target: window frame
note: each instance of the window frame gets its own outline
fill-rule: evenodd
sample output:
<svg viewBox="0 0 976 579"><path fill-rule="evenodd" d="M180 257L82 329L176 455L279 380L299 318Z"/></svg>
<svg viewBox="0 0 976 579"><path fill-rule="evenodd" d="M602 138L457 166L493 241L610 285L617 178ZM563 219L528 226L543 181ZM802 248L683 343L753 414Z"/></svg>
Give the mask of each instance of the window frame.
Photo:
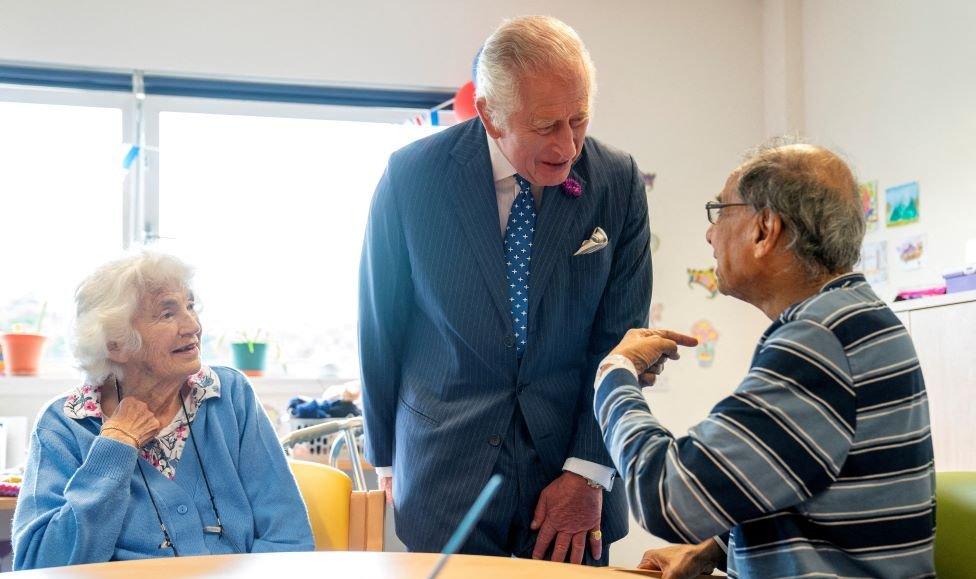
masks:
<svg viewBox="0 0 976 579"><path fill-rule="evenodd" d="M160 238L160 175L159 154L160 114L167 112L339 121L354 121L371 123L408 124L424 115L430 115L430 109L414 107L360 105L283 102L279 100L252 100L229 98L174 96L143 93L142 74L137 72L132 75L134 89L94 89L88 84L54 86L40 82L3 81L7 79L0 73L0 102L57 105L116 109L121 112L119 172L125 176L120 181L122 200L122 237L119 241L121 251L143 246L150 247ZM452 101L448 101L437 106L438 125L446 127L457 122L453 110L441 108ZM323 381L331 382L345 380L307 376L290 376L273 380ZM126 171L122 157L131 146L139 146L138 153ZM61 375L64 368L58 365L53 375ZM361 89L365 95L369 89Z"/></svg>
<svg viewBox="0 0 976 579"><path fill-rule="evenodd" d="M144 242L150 244L159 238L160 176L159 156L160 114L165 112L303 119L401 124L421 112L420 109L289 103L194 97L147 95L142 105L145 130L145 176L142 219L142 228L145 233ZM452 111L441 111L442 125L454 124L454 117Z"/></svg>
<svg viewBox="0 0 976 579"><path fill-rule="evenodd" d="M135 98L131 93L116 91L103 91L87 89L44 87L0 84L0 102L9 102L101 108L116 108L122 112L121 143L129 144L138 143L138 106ZM130 169L122 183L123 207L121 218L123 222L121 245L123 250L129 249L137 238L137 232L142 222L137 198L139 179L135 172ZM120 158L120 171L122 170Z"/></svg>

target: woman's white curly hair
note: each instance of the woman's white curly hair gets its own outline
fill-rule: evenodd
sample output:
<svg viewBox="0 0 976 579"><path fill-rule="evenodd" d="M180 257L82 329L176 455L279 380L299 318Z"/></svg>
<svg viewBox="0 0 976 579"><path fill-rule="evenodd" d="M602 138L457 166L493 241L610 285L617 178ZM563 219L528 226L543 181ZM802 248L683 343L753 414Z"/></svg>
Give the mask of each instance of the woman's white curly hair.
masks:
<svg viewBox="0 0 976 579"><path fill-rule="evenodd" d="M138 310L143 296L168 288L175 287L189 289L194 269L175 257L154 251L144 250L104 264L82 281L75 293L76 311L72 344L75 358L88 384L101 384L110 374L122 379L122 368L109 358L109 345L114 343L122 352L129 353L140 351L143 339L133 326L132 321Z"/></svg>

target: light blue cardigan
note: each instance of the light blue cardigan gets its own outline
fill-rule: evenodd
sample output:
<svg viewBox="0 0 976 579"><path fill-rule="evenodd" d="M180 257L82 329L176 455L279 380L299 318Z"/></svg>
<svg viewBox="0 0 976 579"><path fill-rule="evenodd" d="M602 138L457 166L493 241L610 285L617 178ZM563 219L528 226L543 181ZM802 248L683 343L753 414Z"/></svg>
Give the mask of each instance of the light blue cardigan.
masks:
<svg viewBox="0 0 976 579"><path fill-rule="evenodd" d="M213 367L221 386L221 396L204 401L192 423L192 434L200 450L224 528L224 536L203 533L203 526L216 524L193 444L187 443L177 467L176 479L171 481L146 462L142 465L164 522L180 556L246 552L309 551L314 545L306 510L271 423L260 406L247 379L234 369ZM159 548L163 538L156 515L137 467L137 449L98 435L102 421L92 418L77 420L64 415L64 396L50 403L40 416L32 434L26 473L13 523L14 570L130 559L173 556L173 550Z"/></svg>

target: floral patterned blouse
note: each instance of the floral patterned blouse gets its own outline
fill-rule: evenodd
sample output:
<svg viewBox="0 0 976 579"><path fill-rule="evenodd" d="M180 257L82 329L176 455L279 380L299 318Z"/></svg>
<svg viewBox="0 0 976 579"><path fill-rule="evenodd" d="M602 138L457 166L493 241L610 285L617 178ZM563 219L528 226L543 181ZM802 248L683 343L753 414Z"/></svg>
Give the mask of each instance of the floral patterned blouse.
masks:
<svg viewBox="0 0 976 579"><path fill-rule="evenodd" d="M184 398L187 416L179 410L169 425L160 430L157 436L140 449L140 455L166 477L173 480L176 474L175 467L181 456L189 434L189 427L203 402L211 397L220 397L220 383L217 374L207 366L203 366L200 371L187 379ZM66 416L76 419L94 418L103 419L100 402L102 385L93 385L85 384L68 395L64 404L64 412Z"/></svg>

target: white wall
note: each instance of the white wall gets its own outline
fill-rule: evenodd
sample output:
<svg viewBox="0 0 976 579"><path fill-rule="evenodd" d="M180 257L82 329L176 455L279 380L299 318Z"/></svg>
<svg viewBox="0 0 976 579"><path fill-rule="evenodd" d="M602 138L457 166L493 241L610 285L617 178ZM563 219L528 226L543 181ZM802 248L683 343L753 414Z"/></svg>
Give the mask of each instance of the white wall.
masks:
<svg viewBox="0 0 976 579"><path fill-rule="evenodd" d="M597 66L600 89L592 134L633 154L643 170L659 174L651 198L651 226L662 242L655 256L654 302L664 304L663 325L687 332L698 319L710 319L720 333L715 364L711 369L698 368L690 351L682 361L669 364L666 390L649 395L653 409L678 434L705 416L712 404L733 388L746 369L755 341L767 322L753 309L724 297L707 299L702 288L688 288L686 269L712 266L711 250L703 239L707 224L703 204L717 193L744 151L764 136L762 6L758 0L703 1L617 0L601 4L586 0L513 0L455 2L446 0L331 2L290 0L275 2L216 0L207 2L127 3L103 0L81 2L40 0L25 2L0 0L0 60L163 72L353 84L454 88L469 79L472 58L481 42L503 17L529 13L550 13L575 26L589 47ZM652 539L634 526L634 532L612 550L614 565L634 566Z"/></svg>
<svg viewBox="0 0 976 579"><path fill-rule="evenodd" d="M765 136L769 138L793 133L802 135L804 119L802 41L803 33L802 0L763 0L762 17L763 47Z"/></svg>
<svg viewBox="0 0 976 579"><path fill-rule="evenodd" d="M963 267L965 239L976 238L976 224L972 218L976 196L976 53L971 35L976 25L976 5L968 0L910 1L862 0L854 3L842 0L822 0L802 2L802 128L812 141L845 152L862 180L878 180L880 199L886 187L917 180L921 187L920 220L917 224L893 228L882 227L866 236L868 241L888 240L889 283L875 287L889 300L901 289L942 283L943 270ZM920 233L928 234L927 263L918 271L903 271L894 248L903 238Z"/></svg>

